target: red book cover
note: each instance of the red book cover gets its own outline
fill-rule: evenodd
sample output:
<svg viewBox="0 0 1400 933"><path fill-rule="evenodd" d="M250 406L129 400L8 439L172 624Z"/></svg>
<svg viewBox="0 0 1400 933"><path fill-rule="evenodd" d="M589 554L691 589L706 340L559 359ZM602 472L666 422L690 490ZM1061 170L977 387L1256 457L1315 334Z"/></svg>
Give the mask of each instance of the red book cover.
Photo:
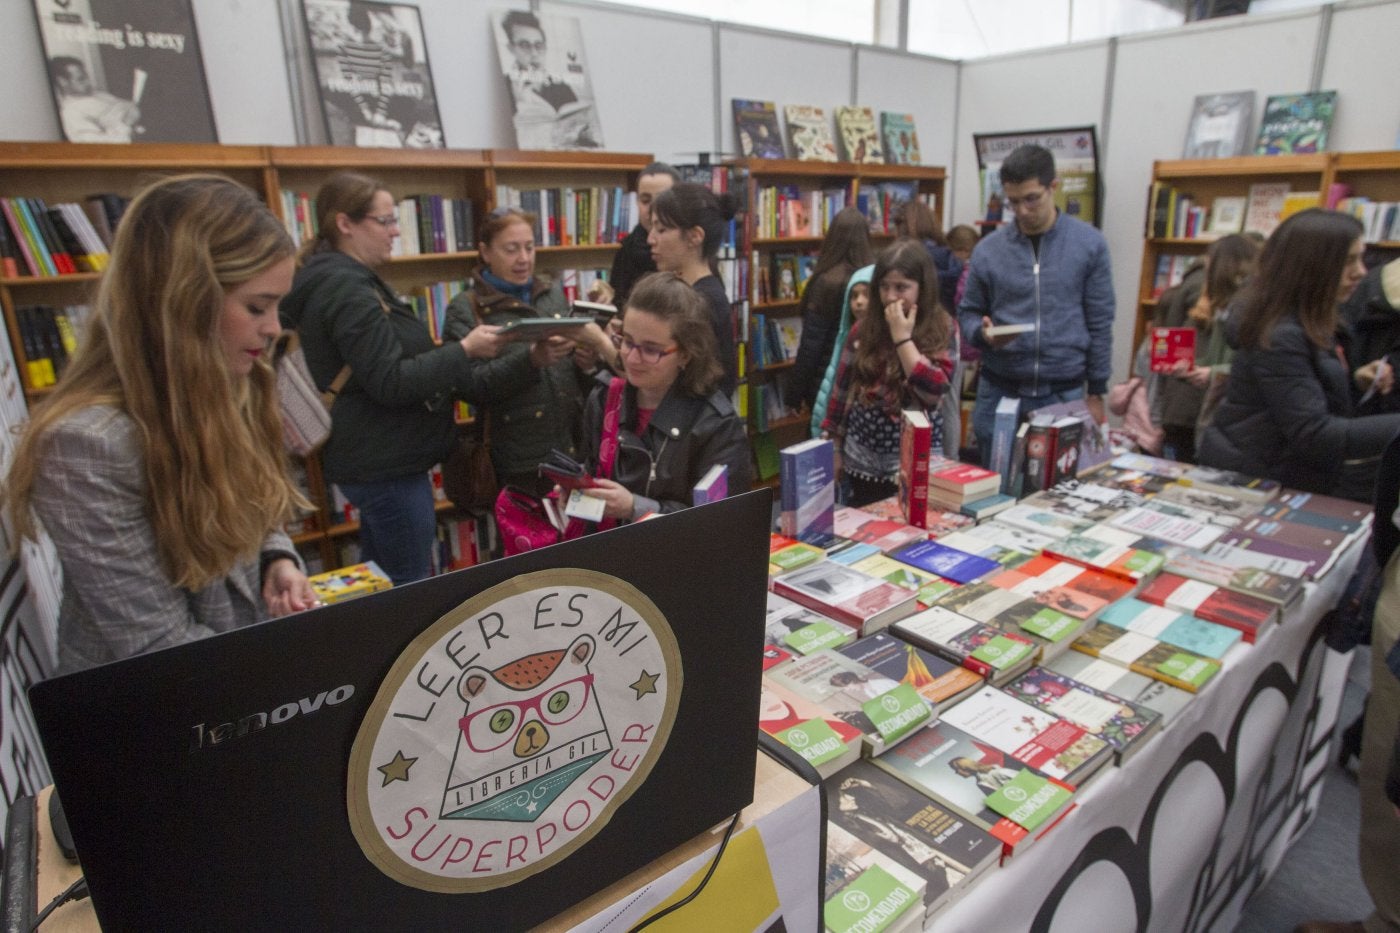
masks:
<svg viewBox="0 0 1400 933"><path fill-rule="evenodd" d="M1211 584L1193 580L1164 571L1138 593L1137 597L1143 601L1191 613L1198 618L1239 630L1244 641L1253 643L1260 628L1272 620L1278 607L1261 599L1232 591Z"/></svg>
<svg viewBox="0 0 1400 933"><path fill-rule="evenodd" d="M1155 373L1171 372L1179 361L1184 360L1188 368L1194 367L1196 343L1196 330L1192 327L1153 327L1152 332L1150 350L1150 370Z"/></svg>
<svg viewBox="0 0 1400 933"><path fill-rule="evenodd" d="M925 526L928 510L928 488L932 434L932 426L925 413L915 410L905 410L901 421L900 464L898 478L898 493L903 517L909 524L920 527Z"/></svg>
<svg viewBox="0 0 1400 933"><path fill-rule="evenodd" d="M999 479L999 473L978 466L941 458L938 463L931 466L929 482L933 485L953 489L961 489L976 483Z"/></svg>

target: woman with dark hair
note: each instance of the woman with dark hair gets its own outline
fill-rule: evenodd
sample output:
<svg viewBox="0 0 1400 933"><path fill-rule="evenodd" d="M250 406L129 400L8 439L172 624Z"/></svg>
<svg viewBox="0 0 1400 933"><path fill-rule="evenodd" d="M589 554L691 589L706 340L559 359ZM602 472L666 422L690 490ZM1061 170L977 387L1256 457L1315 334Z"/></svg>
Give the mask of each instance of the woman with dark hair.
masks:
<svg viewBox="0 0 1400 933"><path fill-rule="evenodd" d="M376 561L397 585L428 576L436 532L435 506L429 470L449 454L456 432L451 403L460 398L477 404L483 397L483 361L496 356L503 345L495 327L476 327L437 347L426 326L376 271L388 262L398 229L394 198L378 181L357 173L339 172L326 181L316 195L318 235L303 247L293 288L281 305L282 319L298 330L309 369L319 388L339 390L332 408L332 431L322 455L325 475L359 511L362 559ZM534 360L518 356L489 363L494 383L509 381L515 392L539 381L537 369L546 355L543 350Z"/></svg>
<svg viewBox="0 0 1400 933"><path fill-rule="evenodd" d="M896 210L894 217L896 235L921 241L928 252L939 279L939 299L944 309L951 315L956 316L956 289L962 273L963 263L948 244L936 214L925 202L916 198L906 202Z"/></svg>
<svg viewBox="0 0 1400 933"><path fill-rule="evenodd" d="M270 346L280 332L276 306L293 281L293 247L282 225L249 189L221 176L191 175L160 180L134 198L116 234L111 261L99 284L88 335L55 390L36 405L21 437L0 498L19 537L35 538L39 522L53 539L64 574L57 643L59 673L79 670L310 608L316 601L290 539L279 529L307 504L288 475Z"/></svg>
<svg viewBox="0 0 1400 933"><path fill-rule="evenodd" d="M796 360L788 379L789 401L811 407L816 397L821 377L836 350L836 343L841 321L847 283L856 269L870 264L873 260L866 216L855 207L846 207L832 219L811 276L801 298L802 333Z"/></svg>
<svg viewBox="0 0 1400 933"><path fill-rule="evenodd" d="M1205 465L1278 480L1291 488L1370 501L1379 458L1389 440L1400 430L1400 413L1354 417L1352 398L1352 374L1337 351L1338 306L1347 299L1364 276L1362 228L1358 221L1339 212L1311 209L1289 217L1274 232L1264 246L1257 275L1231 319L1228 330L1235 350L1226 396L1203 435L1197 457Z"/></svg>
<svg viewBox="0 0 1400 933"><path fill-rule="evenodd" d="M542 494L552 485L538 475L538 466L554 449L577 456L583 400L593 385L599 354L610 360L614 351L597 325L589 323L581 334L578 354L574 341L555 336L530 346L523 343L506 344L496 359L480 367L477 383L489 434L491 456L499 483ZM536 270L535 217L504 207L493 212L477 233L481 264L473 271L467 289L454 298L447 310L444 331L449 338L456 338L481 325L500 326L526 317L568 317L570 309L557 280ZM536 377L524 385L517 379L518 371L531 363L538 368Z"/></svg>
<svg viewBox="0 0 1400 933"><path fill-rule="evenodd" d="M723 371L716 357L710 316L703 299L676 274L661 271L642 278L631 293L623 315L620 334L615 338L626 386L599 386L590 398L584 420L588 463L596 472L602 456L609 394L621 391L614 465L610 476L600 477L589 495L605 500L605 518L632 522L650 512L672 512L691 506L693 486L717 463L728 467L727 488L732 493L746 492L753 482L747 434L727 395L716 390Z"/></svg>
<svg viewBox="0 0 1400 933"><path fill-rule="evenodd" d="M719 386L726 395L732 394L738 382L738 369L732 307L728 293L718 274L716 257L735 213L734 201L729 194L717 195L702 185L682 182L657 195L651 207L652 227L648 242L659 271L675 273L704 298L710 310L717 355L724 371Z"/></svg>
<svg viewBox="0 0 1400 933"><path fill-rule="evenodd" d="M1231 304L1254 272L1260 247L1252 238L1233 233L1211 244L1203 265L1188 272L1178 287L1163 295L1153 325L1160 327L1192 327L1197 331L1194 367L1183 360L1160 383L1154 406L1154 420L1162 426L1166 445L1174 451L1176 460L1194 463L1197 426L1211 381L1219 386L1211 393L1223 392L1223 381L1228 377L1232 352L1225 335Z"/></svg>
<svg viewBox="0 0 1400 933"><path fill-rule="evenodd" d="M858 507L894 494L899 466L902 410L912 408L924 411L933 426L933 450L944 450L942 400L948 392L955 363L950 351L952 320L938 305L938 277L921 243L904 238L884 250L876 261L873 279L879 298L878 308L867 312L846 340L822 433L835 440L840 472L851 482L851 505Z"/></svg>

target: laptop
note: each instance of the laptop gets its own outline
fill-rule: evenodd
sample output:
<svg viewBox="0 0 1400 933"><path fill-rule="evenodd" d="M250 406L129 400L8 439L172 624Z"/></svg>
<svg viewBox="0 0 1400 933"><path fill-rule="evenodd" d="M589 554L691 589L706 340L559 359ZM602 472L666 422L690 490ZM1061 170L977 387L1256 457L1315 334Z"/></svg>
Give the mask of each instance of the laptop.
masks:
<svg viewBox="0 0 1400 933"><path fill-rule="evenodd" d="M521 929L543 922L722 821L752 800L756 738L772 491L759 491L335 605L39 683L29 691L33 712L103 929Z"/></svg>

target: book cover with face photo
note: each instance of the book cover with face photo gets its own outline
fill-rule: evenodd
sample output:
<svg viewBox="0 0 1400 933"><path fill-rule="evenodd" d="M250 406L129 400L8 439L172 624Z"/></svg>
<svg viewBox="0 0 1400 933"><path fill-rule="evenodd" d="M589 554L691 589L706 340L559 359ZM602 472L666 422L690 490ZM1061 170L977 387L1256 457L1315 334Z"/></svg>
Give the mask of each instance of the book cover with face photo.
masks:
<svg viewBox="0 0 1400 933"><path fill-rule="evenodd" d="M548 150L601 149L605 145L583 45L580 19L571 16L537 15L523 10L497 11L492 20L497 51L513 107L513 121L518 149Z"/></svg>
<svg viewBox="0 0 1400 933"><path fill-rule="evenodd" d="M356 0L304 0L303 13L308 44L314 61L321 110L329 143L336 145L396 148L442 148L445 144L420 16L417 6Z"/></svg>
<svg viewBox="0 0 1400 933"><path fill-rule="evenodd" d="M138 142L218 142L190 0L150 3L133 0L33 0L63 138L70 142L111 143Z"/></svg>

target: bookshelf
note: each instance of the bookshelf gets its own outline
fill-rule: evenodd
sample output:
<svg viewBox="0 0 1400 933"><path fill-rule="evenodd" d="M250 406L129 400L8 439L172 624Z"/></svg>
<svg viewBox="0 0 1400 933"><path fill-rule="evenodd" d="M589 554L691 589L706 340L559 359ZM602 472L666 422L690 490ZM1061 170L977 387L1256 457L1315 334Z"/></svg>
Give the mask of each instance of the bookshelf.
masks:
<svg viewBox="0 0 1400 933"><path fill-rule="evenodd" d="M782 271L790 266L790 257L815 256L822 246L824 225L837 211L848 206L863 206L872 220L872 245L877 251L893 240L893 223L889 216L897 191L925 198L938 216L942 216L946 171L941 167L805 161L785 159L746 159L726 163L742 190L741 201L743 208L737 246L739 265L747 271L747 308L741 313L740 330L742 374L740 388L741 409L756 444L784 446L805 438L810 414L794 412L782 400L782 374L793 366L794 356L775 357L763 324L773 320L779 329L799 314L800 298L786 287ZM768 408L770 393L777 393L778 401ZM805 215L811 223L803 229L799 222Z"/></svg>
<svg viewBox="0 0 1400 933"><path fill-rule="evenodd" d="M1160 284L1158 270L1164 258L1181 257L1185 260L1203 255L1216 237L1200 231L1191 236L1153 236L1155 218L1159 234L1163 223L1154 203L1157 186L1169 186L1202 210L1202 217L1210 218L1218 198L1247 198L1252 184L1283 183L1294 193L1317 193L1319 206L1334 205L1344 209L1354 206L1341 198L1351 197L1358 211L1362 201L1400 203L1400 151L1383 151L1267 156L1245 156L1217 159L1167 160L1154 162L1144 226L1144 241L1132 347L1139 346L1155 312ZM1368 262L1400 254L1400 241L1383 238L1368 241Z"/></svg>
<svg viewBox="0 0 1400 933"><path fill-rule="evenodd" d="M405 150L338 147L279 147L172 144L91 144L0 142L0 197L42 198L48 206L68 202L82 203L91 194L110 193L129 198L157 176L198 171L220 172L258 192L274 212L288 221L288 202L283 191L311 197L325 178L337 170L358 170L381 181L398 201L415 194L469 200L472 234L498 203L498 186L585 191L603 187L633 192L639 171L652 161L651 154L553 152L502 150ZM0 276L0 306L27 400L32 404L52 389L31 377L31 357L20 324L19 308L36 305L65 306L89 304L100 276L96 271L54 275ZM316 509L290 531L300 550L327 569L345 564L339 547L358 533L358 525L337 511L316 456L295 464ZM465 279L480 255L473 248L395 256L381 272L398 291L409 294L439 282ZM557 274L610 268L616 244L594 236L589 241L542 247L538 254L539 269ZM451 503L441 502L439 513L451 512Z"/></svg>

